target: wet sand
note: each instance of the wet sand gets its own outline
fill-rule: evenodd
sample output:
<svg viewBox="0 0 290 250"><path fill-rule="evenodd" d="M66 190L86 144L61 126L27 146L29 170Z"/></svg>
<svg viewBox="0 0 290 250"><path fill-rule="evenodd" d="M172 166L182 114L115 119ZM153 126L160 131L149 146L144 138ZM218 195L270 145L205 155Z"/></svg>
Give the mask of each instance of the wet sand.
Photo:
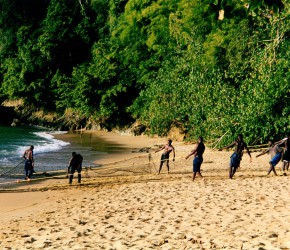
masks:
<svg viewBox="0 0 290 250"><path fill-rule="evenodd" d="M200 249L290 249L290 199L289 176L280 176L280 162L276 169L279 176L267 176L269 156L265 155L255 159L256 153L252 153L253 161L249 163L249 157L245 154L240 168L232 180L228 179L228 163L231 151L217 151L206 148L202 170L206 182L198 178L192 183L192 157L185 161L185 156L192 150L192 146L179 142L172 142L176 149L176 162L170 161L170 175L163 166L161 174L157 174L161 152L154 153L155 149L167 141L163 138L135 137L110 133L103 133L104 139L115 141L136 149L151 148L148 152L128 153L108 158L98 162L104 167L97 169L88 169L87 175L83 173L82 185L76 184L76 175L72 186L68 186L68 180L61 174L58 178L46 179L40 182L32 182L4 193L0 193L0 232L0 249Z"/></svg>

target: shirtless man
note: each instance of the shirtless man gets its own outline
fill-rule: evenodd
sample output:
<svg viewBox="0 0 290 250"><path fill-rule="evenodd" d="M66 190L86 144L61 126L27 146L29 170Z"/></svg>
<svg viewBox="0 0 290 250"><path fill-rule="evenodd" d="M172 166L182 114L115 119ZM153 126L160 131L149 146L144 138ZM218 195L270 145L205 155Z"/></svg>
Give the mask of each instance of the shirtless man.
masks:
<svg viewBox="0 0 290 250"><path fill-rule="evenodd" d="M203 179L204 179L202 175L201 176L200 168L203 161L203 154L205 150L205 147L203 143L203 137L200 136L198 139L198 141L195 145L195 148L184 158L187 159L192 155L194 155L193 166L193 176L192 181L194 181L196 174L202 178Z"/></svg>
<svg viewBox="0 0 290 250"><path fill-rule="evenodd" d="M270 167L268 171L268 176L272 170L277 177L277 174L275 170L275 167L281 159L282 155L282 150L279 146L274 144L273 140L269 140L269 149L257 155L256 157L258 157L267 153L270 154L271 158L270 163L269 161Z"/></svg>
<svg viewBox="0 0 290 250"><path fill-rule="evenodd" d="M24 155L23 153L24 162L25 178L25 180L30 181L30 179L34 171L34 163L33 152L34 146L31 145L29 149L25 150Z"/></svg>
<svg viewBox="0 0 290 250"><path fill-rule="evenodd" d="M287 171L289 170L290 154L290 135L288 135L288 136L281 140L274 144L277 144L280 146L280 145L284 144L284 151L282 157L282 163L283 175L286 175L286 169Z"/></svg>
<svg viewBox="0 0 290 250"><path fill-rule="evenodd" d="M249 150L246 143L243 140L243 135L241 134L239 134L237 140L236 140L227 146L224 147L218 150L222 151L220 150L224 149L227 149L235 146L235 150L233 154L231 156L229 170L229 177L231 180L238 168L239 168L241 160L242 160L243 150L246 149L248 154L250 158L250 163L252 160L252 158Z"/></svg>
<svg viewBox="0 0 290 250"><path fill-rule="evenodd" d="M158 150L155 151L155 153L160 151L163 150L164 150L161 156L161 159L159 171L158 173L160 174L162 167L164 162L166 162L167 170L168 168L168 174L169 172L169 156L172 151L173 153L173 161L175 161L175 150L172 144L172 140L170 138L168 141L168 144L164 145L163 147Z"/></svg>

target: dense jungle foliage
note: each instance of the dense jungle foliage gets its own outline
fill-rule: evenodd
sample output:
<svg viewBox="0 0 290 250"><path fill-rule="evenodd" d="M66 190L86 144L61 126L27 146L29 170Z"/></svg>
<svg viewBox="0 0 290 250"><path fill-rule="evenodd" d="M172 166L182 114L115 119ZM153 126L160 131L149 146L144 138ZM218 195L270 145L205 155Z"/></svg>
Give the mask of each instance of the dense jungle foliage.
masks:
<svg viewBox="0 0 290 250"><path fill-rule="evenodd" d="M0 75L1 79L0 92L0 101L21 99L27 105L49 112L56 112L61 115L69 113L85 126L92 120L106 127L125 126L137 120L146 127L148 133L166 135L172 126L179 127L190 139L202 134L208 141L220 141L221 145L229 142L239 133L243 133L247 142L251 144L265 141L268 137L279 138L290 132L290 83L289 79L290 53L290 41L289 2L285 0L40 0L0 0Z"/></svg>

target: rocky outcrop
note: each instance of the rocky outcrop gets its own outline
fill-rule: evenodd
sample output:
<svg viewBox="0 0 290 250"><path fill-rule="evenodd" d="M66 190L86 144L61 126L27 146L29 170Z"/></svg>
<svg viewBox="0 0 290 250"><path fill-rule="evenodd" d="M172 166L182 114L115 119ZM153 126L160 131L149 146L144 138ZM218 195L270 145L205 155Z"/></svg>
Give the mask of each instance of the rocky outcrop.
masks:
<svg viewBox="0 0 290 250"><path fill-rule="evenodd" d="M14 108L12 107L8 107L0 106L0 114L1 120L0 118L0 123L4 125L11 125L13 122L15 125L19 122L16 118L15 120L16 113L15 115Z"/></svg>
<svg viewBox="0 0 290 250"><path fill-rule="evenodd" d="M25 105L23 101L19 100L15 101L4 101L0 107L0 116L1 118L0 123L7 125L15 126L32 125L45 127L63 131L82 130L88 130L111 131L129 134L137 136L146 134L150 134L148 127L138 120L131 124L127 124L126 127L112 126L112 124L107 124L105 121L97 120L92 117L88 118L83 114L72 109L66 109L64 113L60 114L56 112L50 112L40 108L37 108L31 105ZM183 141L186 134L182 126L182 124L174 123L168 132L167 137L175 141Z"/></svg>

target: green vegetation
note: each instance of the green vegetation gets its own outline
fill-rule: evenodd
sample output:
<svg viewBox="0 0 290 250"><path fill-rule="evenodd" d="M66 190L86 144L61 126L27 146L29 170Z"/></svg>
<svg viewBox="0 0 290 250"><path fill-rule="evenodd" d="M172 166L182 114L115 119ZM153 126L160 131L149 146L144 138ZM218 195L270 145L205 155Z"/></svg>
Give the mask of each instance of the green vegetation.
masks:
<svg viewBox="0 0 290 250"><path fill-rule="evenodd" d="M290 39L289 2L282 0L87 0L0 0L1 9L0 18L0 101L23 99L26 105L49 112L56 112L61 116L70 113L72 117L78 117L80 125L85 126L93 121L103 127L110 128L129 125L136 119L147 127L148 133L166 135L173 125L185 131L188 139L201 135L212 142L223 136L222 145L232 140L238 133L242 133L250 144L262 142L270 137L279 138L290 132Z"/></svg>

